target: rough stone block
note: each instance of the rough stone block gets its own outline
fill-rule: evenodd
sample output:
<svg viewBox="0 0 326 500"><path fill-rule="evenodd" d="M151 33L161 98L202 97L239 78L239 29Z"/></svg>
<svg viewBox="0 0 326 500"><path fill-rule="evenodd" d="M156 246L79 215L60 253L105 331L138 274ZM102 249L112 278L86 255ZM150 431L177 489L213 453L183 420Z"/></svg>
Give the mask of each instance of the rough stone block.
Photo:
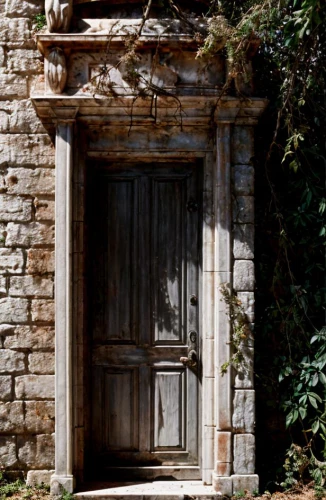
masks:
<svg viewBox="0 0 326 500"><path fill-rule="evenodd" d="M233 204L233 222L239 223L241 224L254 223L254 196L237 196Z"/></svg>
<svg viewBox="0 0 326 500"><path fill-rule="evenodd" d="M246 126L235 126L233 131L231 145L231 154L232 152L231 160L233 164L239 164L246 165L251 163L251 160L254 155L254 128Z"/></svg>
<svg viewBox="0 0 326 500"><path fill-rule="evenodd" d="M30 274L41 274L54 273L55 265L55 256L54 252L40 249L29 249L27 255L27 272Z"/></svg>
<svg viewBox="0 0 326 500"><path fill-rule="evenodd" d="M7 278L2 276L0 278L0 294L8 295L7 294Z"/></svg>
<svg viewBox="0 0 326 500"><path fill-rule="evenodd" d="M19 249L4 248L0 248L0 274L23 274L24 258L23 251Z"/></svg>
<svg viewBox="0 0 326 500"><path fill-rule="evenodd" d="M231 477L224 477L216 476L218 475L214 472L212 476L212 483L217 496L222 496L224 495L231 498L233 489L232 488L232 481Z"/></svg>
<svg viewBox="0 0 326 500"><path fill-rule="evenodd" d="M231 462L232 460L232 433L230 432L217 431L216 440L216 455L218 462Z"/></svg>
<svg viewBox="0 0 326 500"><path fill-rule="evenodd" d="M44 8L42 2L35 0L6 0L5 9L5 15L8 17L19 18L19 17L23 18L27 18L31 19L37 14L42 13Z"/></svg>
<svg viewBox="0 0 326 500"><path fill-rule="evenodd" d="M9 335L13 334L15 329L15 325L5 324L1 323L3 324L0 324L0 336Z"/></svg>
<svg viewBox="0 0 326 500"><path fill-rule="evenodd" d="M52 468L54 465L54 434L43 434L45 435L30 436L29 438L19 437L17 441L19 461L25 466L38 469L43 468Z"/></svg>
<svg viewBox="0 0 326 500"><path fill-rule="evenodd" d="M5 177L4 172L2 169L0 172L0 193L5 193L7 190L7 188L5 184Z"/></svg>
<svg viewBox="0 0 326 500"><path fill-rule="evenodd" d="M235 224L233 231L233 254L235 259L254 259L254 224Z"/></svg>
<svg viewBox="0 0 326 500"><path fill-rule="evenodd" d="M254 474L249 474L251 475L233 475L231 476L233 485L233 495L235 495L240 492L247 491L250 493L253 493L258 492L259 488L259 479L258 475Z"/></svg>
<svg viewBox="0 0 326 500"><path fill-rule="evenodd" d="M27 321L28 317L28 301L24 299L8 298L2 298L0 301L0 323L23 323Z"/></svg>
<svg viewBox="0 0 326 500"><path fill-rule="evenodd" d="M10 278L10 285L9 292L11 296L16 297L26 297L31 296L47 298L52 298L54 285L51 279L42 278L38 276L15 276Z"/></svg>
<svg viewBox="0 0 326 500"><path fill-rule="evenodd" d="M46 132L42 123L38 117L30 99L12 102L10 109L10 113L8 116L8 126L10 133L45 134Z"/></svg>
<svg viewBox="0 0 326 500"><path fill-rule="evenodd" d="M17 462L16 453L16 436L0 436L0 468L7 468L15 466Z"/></svg>
<svg viewBox="0 0 326 500"><path fill-rule="evenodd" d="M32 73L35 74L39 74L43 72L42 56L39 52L35 50L25 49L17 49L13 50L8 50L8 71L21 74L28 74Z"/></svg>
<svg viewBox="0 0 326 500"><path fill-rule="evenodd" d="M252 292L237 292L237 296L240 301L245 314L249 322L253 322L254 320L254 308L255 300L254 293Z"/></svg>
<svg viewBox="0 0 326 500"><path fill-rule="evenodd" d="M232 169L234 190L235 194L240 195L244 195L246 196L254 194L254 167L247 165L235 165L233 169Z"/></svg>
<svg viewBox="0 0 326 500"><path fill-rule="evenodd" d="M254 435L250 434L235 434L234 437L234 456L233 469L235 474L241 474L239 475L248 474L254 474L255 458L255 439Z"/></svg>
<svg viewBox="0 0 326 500"><path fill-rule="evenodd" d="M234 410L233 411L232 423L233 427L236 432L250 433L254 433L255 423L255 391L247 389L245 390L235 390L234 394L233 405Z"/></svg>
<svg viewBox="0 0 326 500"><path fill-rule="evenodd" d="M54 165L54 148L49 136L44 134L0 134L0 141L1 146L0 153L0 165L6 166L9 163L14 166L26 166L53 167Z"/></svg>
<svg viewBox="0 0 326 500"><path fill-rule="evenodd" d="M24 433L24 418L23 403L15 401L16 402L0 403L0 433Z"/></svg>
<svg viewBox="0 0 326 500"><path fill-rule="evenodd" d="M54 221L55 219L55 201L53 200L37 199L37 197L34 201L35 211L35 216L36 220L41 220Z"/></svg>
<svg viewBox="0 0 326 500"><path fill-rule="evenodd" d="M8 30L9 26L8 19L4 18L4 16L1 16L0 19L0 41L1 43L5 43L8 39ZM1 7L3 0L0 0L0 13L2 13L1 8Z"/></svg>
<svg viewBox="0 0 326 500"><path fill-rule="evenodd" d="M8 36L8 47L23 45L25 46L26 42L34 45L33 41L31 38L31 33L29 27L30 24L29 19L25 19L17 16L18 17L7 20L9 29Z"/></svg>
<svg viewBox="0 0 326 500"><path fill-rule="evenodd" d="M32 321L49 322L54 322L54 300L44 300L40 299L38 300L33 300L32 303L31 313L32 315Z"/></svg>
<svg viewBox="0 0 326 500"><path fill-rule="evenodd" d="M0 74L0 82L1 94L2 98L24 98L28 97L27 77L25 77L9 74L11 75L5 74ZM0 152L0 158L2 158L2 154L1 147ZM5 162L9 160L4 160ZM1 137L0 142L1 143Z"/></svg>
<svg viewBox="0 0 326 500"><path fill-rule="evenodd" d="M1 399L4 401L10 400L12 396L12 377L10 376L0 376L0 391Z"/></svg>
<svg viewBox="0 0 326 500"><path fill-rule="evenodd" d="M53 169L39 168L35 169L23 168L9 168L5 181L7 185L7 193L10 194L36 195L37 194L53 194L55 189L55 172Z"/></svg>
<svg viewBox="0 0 326 500"><path fill-rule="evenodd" d="M27 326L19 326L12 330L11 331L12 335L7 335L4 339L4 347L14 349L54 349L54 337L55 333L53 327L41 326L42 327L35 326L31 327Z"/></svg>
<svg viewBox="0 0 326 500"><path fill-rule="evenodd" d="M0 248L5 246L7 231L7 227L4 223L0 223Z"/></svg>
<svg viewBox="0 0 326 500"><path fill-rule="evenodd" d="M0 219L5 222L14 221L30 221L32 216L32 201L30 200L15 196L0 195Z"/></svg>
<svg viewBox="0 0 326 500"><path fill-rule="evenodd" d="M253 367L254 359L254 349L246 344L241 346L241 351L243 355L243 364L235 369L234 385L236 389L252 389L254 385Z"/></svg>
<svg viewBox="0 0 326 500"><path fill-rule="evenodd" d="M215 472L217 476L230 476L231 474L231 468L232 464L231 463L217 462L216 461Z"/></svg>
<svg viewBox="0 0 326 500"><path fill-rule="evenodd" d="M7 48L11 49L14 48L26 48L35 49L35 41L32 36L29 28L30 22L28 19L20 18L10 18L2 17L0 20L0 42L5 43ZM1 12L1 7L5 0L0 0L0 14Z"/></svg>
<svg viewBox="0 0 326 500"><path fill-rule="evenodd" d="M247 260L236 260L234 263L234 275L233 282L234 290L239 291L254 291L255 279L254 262Z"/></svg>
<svg viewBox="0 0 326 500"><path fill-rule="evenodd" d="M53 401L27 401L24 403L25 407L25 432L32 434L52 434L54 430L55 406Z"/></svg>
<svg viewBox="0 0 326 500"><path fill-rule="evenodd" d="M15 389L16 397L19 399L34 400L45 399L49 400L54 398L54 375L23 375L15 378Z"/></svg>
<svg viewBox="0 0 326 500"><path fill-rule="evenodd" d="M0 67L4 67L5 66L6 54L3 46L0 45Z"/></svg>
<svg viewBox="0 0 326 500"><path fill-rule="evenodd" d="M8 372L9 373L14 373L21 372L25 370L25 354L7 349L0 349L0 369L2 373Z"/></svg>
<svg viewBox="0 0 326 500"><path fill-rule="evenodd" d="M36 352L29 355L28 359L29 363L29 371L34 374L54 374L54 368L55 368L54 364L55 362L54 353L49 352L45 353L36 353Z"/></svg>
<svg viewBox="0 0 326 500"><path fill-rule="evenodd" d="M43 245L54 245L54 225L51 226L37 222L31 222L27 224L21 224L9 222L7 226L7 231L6 246L23 247L33 247Z"/></svg>
<svg viewBox="0 0 326 500"><path fill-rule="evenodd" d="M8 133L9 129L10 109L10 105L11 104L6 101L0 101L0 133Z"/></svg>
<svg viewBox="0 0 326 500"><path fill-rule="evenodd" d="M35 487L35 486L44 484L45 485L50 485L50 481L51 477L54 471L52 470L29 470L27 474L26 484L29 486Z"/></svg>

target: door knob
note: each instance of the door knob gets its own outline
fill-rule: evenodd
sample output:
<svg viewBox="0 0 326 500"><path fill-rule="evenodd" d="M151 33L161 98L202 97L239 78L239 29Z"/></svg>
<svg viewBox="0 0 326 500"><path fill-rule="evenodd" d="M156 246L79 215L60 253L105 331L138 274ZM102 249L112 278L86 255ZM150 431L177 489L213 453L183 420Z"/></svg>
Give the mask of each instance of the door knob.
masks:
<svg viewBox="0 0 326 500"><path fill-rule="evenodd" d="M190 298L190 304L194 306L197 305L198 301L198 299L196 295L191 295Z"/></svg>
<svg viewBox="0 0 326 500"><path fill-rule="evenodd" d="M188 356L189 357L182 357L181 356L180 361L184 366L195 367L197 364L197 355L196 351L192 349L192 350L189 351Z"/></svg>

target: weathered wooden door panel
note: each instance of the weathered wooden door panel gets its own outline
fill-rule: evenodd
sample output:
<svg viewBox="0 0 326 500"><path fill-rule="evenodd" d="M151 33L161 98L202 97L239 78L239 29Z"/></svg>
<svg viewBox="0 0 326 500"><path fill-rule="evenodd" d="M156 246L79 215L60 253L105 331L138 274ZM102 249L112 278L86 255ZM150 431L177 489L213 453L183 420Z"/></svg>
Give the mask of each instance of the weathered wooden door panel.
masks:
<svg viewBox="0 0 326 500"><path fill-rule="evenodd" d="M189 335L198 336L198 306L189 300L192 295L198 296L198 240L200 173L195 165L176 165L126 166L114 164L89 168L89 238L88 319L92 360L91 439L92 461L96 470L108 470L117 467L131 468L143 477L147 468L149 477L153 474L153 467L164 466L177 469L183 466L194 467L193 478L198 470L198 378L196 370L185 367L180 361L180 357L187 357L189 349Z"/></svg>

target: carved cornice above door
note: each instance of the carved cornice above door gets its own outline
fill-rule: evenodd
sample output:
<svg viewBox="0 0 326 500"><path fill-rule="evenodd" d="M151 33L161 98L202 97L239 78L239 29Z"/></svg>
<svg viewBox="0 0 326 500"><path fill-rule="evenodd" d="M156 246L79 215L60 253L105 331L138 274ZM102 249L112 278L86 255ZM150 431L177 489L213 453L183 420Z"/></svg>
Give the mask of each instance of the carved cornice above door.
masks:
<svg viewBox="0 0 326 500"><path fill-rule="evenodd" d="M217 98L212 96L179 96L178 101L171 97L157 96L155 104L150 97L135 100L131 96L109 98L85 96L56 96L33 95L32 99L38 115L43 123L50 125L57 122L57 109L73 108L78 109L77 120L91 126L109 126L116 125L129 127L130 126L167 126L180 128L189 126L208 127L215 123L233 123L237 125L255 125L268 103L267 99L254 98L246 100L230 97Z"/></svg>
<svg viewBox="0 0 326 500"><path fill-rule="evenodd" d="M79 19L79 31L72 33L47 33L37 35L38 48L45 57L45 79L39 81L33 93L33 100L39 115L46 122L52 122L51 108L56 107L75 106L79 109L78 120L86 120L93 123L110 123L152 125L167 125L176 126L191 125L208 126L214 122L255 124L267 101L263 99L241 99L224 95L227 76L227 67L224 54L220 51L212 58L196 57L198 48L187 27L175 19L148 19L144 25L135 49L135 56L131 66L126 57L126 44L139 30L141 19ZM198 18L198 26L204 27L206 21Z"/></svg>

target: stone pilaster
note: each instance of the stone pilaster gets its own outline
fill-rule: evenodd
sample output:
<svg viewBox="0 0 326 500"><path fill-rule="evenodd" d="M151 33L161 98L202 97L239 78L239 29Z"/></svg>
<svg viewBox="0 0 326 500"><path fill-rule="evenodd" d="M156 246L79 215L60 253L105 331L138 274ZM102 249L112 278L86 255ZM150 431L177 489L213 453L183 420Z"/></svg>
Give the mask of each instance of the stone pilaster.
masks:
<svg viewBox="0 0 326 500"><path fill-rule="evenodd" d="M55 333L56 341L55 350L56 354L55 363L56 368L55 389L56 412L55 443L55 472L51 478L51 492L55 495L61 495L64 489L72 494L74 485L72 470L72 355L71 347L72 341L71 314L72 295L71 284L71 270L72 238L71 234L72 208L71 198L72 178L72 148L74 120L77 112L77 108L53 108L57 120L56 131L56 185L55 208L56 217L55 252Z"/></svg>

